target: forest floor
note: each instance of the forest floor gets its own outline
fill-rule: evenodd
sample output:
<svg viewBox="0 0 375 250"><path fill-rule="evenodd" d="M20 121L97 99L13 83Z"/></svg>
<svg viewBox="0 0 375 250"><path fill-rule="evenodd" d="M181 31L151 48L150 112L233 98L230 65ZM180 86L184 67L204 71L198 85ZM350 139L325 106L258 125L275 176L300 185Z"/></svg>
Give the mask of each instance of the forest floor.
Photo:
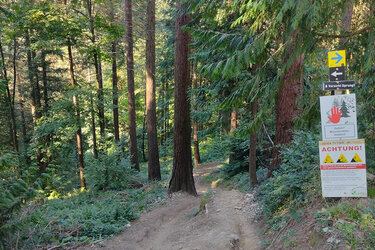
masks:
<svg viewBox="0 0 375 250"><path fill-rule="evenodd" d="M194 173L195 185L198 193L198 197L194 197L185 193L176 193L165 199L165 204L155 208L152 211L141 214L140 219L135 222L121 234L95 245L88 245L84 249L127 249L132 250L161 249L165 250L174 249L259 249L258 224L254 221L256 205L253 201L252 194L245 194L235 190L224 190L216 186L215 182L208 184L204 177L222 166L221 163L217 163L202 164L194 169Z"/></svg>

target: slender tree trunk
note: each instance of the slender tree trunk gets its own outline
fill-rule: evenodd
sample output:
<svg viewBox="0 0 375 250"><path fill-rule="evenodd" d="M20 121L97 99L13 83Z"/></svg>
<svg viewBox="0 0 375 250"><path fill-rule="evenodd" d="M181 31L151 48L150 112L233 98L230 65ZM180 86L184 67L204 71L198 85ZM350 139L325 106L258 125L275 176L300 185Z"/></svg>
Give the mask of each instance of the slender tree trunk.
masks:
<svg viewBox="0 0 375 250"><path fill-rule="evenodd" d="M75 115L77 124L78 124L78 128L76 132L77 146L79 161L80 178L81 184L81 188L87 189L86 183L84 175L84 164L83 145L82 134L81 130L80 117L80 111L79 107L78 98L76 95L73 95L73 102ZM68 41L68 48L69 64L70 80L72 88L76 87L76 83L74 71L74 65L72 53L71 42L69 38Z"/></svg>
<svg viewBox="0 0 375 250"><path fill-rule="evenodd" d="M159 159L158 144L157 134L156 113L155 88L155 0L147 0L147 14L146 37L146 99L147 121L148 149L148 180L161 180Z"/></svg>
<svg viewBox="0 0 375 250"><path fill-rule="evenodd" d="M94 26L94 17L92 13L92 2L91 0L87 0L86 2L88 11L90 28L91 36L91 41L93 45L95 47L93 52L94 62L97 84L98 109L100 131L101 139L104 139L105 133L104 111L104 103L103 82L102 73L101 58L100 54L98 50L96 42L96 38Z"/></svg>
<svg viewBox="0 0 375 250"><path fill-rule="evenodd" d="M22 133L23 143L23 147L24 159L27 167L30 163L30 160L27 154L28 148L28 141L26 124L24 108L24 100L22 95L20 98L20 109L21 123Z"/></svg>
<svg viewBox="0 0 375 250"><path fill-rule="evenodd" d="M44 108L44 114L48 114L47 113L49 109L48 98L48 86L47 71L46 52L42 50L41 55L42 77L43 86L43 90ZM49 165L51 159L50 158L47 153L47 158L45 162L41 163L44 165L41 168L41 172L45 172L45 171ZM47 148L47 150L49 150L50 142L51 139L49 134L45 138L45 144Z"/></svg>
<svg viewBox="0 0 375 250"><path fill-rule="evenodd" d="M253 187L258 184L256 173L256 139L257 137L256 132L252 132L250 136L250 140L249 157L249 171L250 183L250 187ZM252 118L255 119L256 114L257 116L258 108L258 103L257 101L253 101L251 104L252 114Z"/></svg>
<svg viewBox="0 0 375 250"><path fill-rule="evenodd" d="M36 125L37 121L41 116L41 105L40 90L39 83L37 66L35 60L36 55L33 50L32 52L30 39L28 30L25 37L25 42L27 53L27 57L28 75L31 87L32 112L33 118L33 122L34 130L36 129ZM46 165L42 162L43 158L43 155L41 151L39 145L36 148L37 161L39 168L39 172L40 174L44 173L46 169ZM38 144L38 140L36 138L36 144ZM43 184L43 188L46 186Z"/></svg>
<svg viewBox="0 0 375 250"><path fill-rule="evenodd" d="M42 63L42 72L43 90L43 97L45 106L44 109L44 113L48 113L47 112L49 108L48 101L48 87L47 72L47 68L46 55L45 51L42 51L41 57Z"/></svg>
<svg viewBox="0 0 375 250"><path fill-rule="evenodd" d="M112 41L112 75L113 95L113 110L114 124L114 128L115 142L118 143L120 138L119 133L119 126L118 107L118 88L117 84L118 80L117 74L117 70L116 53L117 53L116 48L116 41Z"/></svg>
<svg viewBox="0 0 375 250"><path fill-rule="evenodd" d="M189 53L189 49L188 46L190 39L188 32L182 31L181 27L187 24L190 20L189 16L185 13L181 14L186 9L186 5L181 4L181 1L178 1L177 6L176 20L175 49L175 94L174 107L175 111L174 118L174 154L172 176L169 185L169 193L177 192L181 190L189 193L193 195L197 195L194 183L191 150L191 132L190 109L190 105L187 92L188 88L191 83L190 78L188 57Z"/></svg>
<svg viewBox="0 0 375 250"><path fill-rule="evenodd" d="M230 114L230 129L229 133L233 138L234 134L234 133L237 127L237 111L235 107L233 106L232 105L232 110ZM230 164L233 163L233 159L234 155L232 155L236 152L231 152L231 154L229 156L229 162Z"/></svg>
<svg viewBox="0 0 375 250"><path fill-rule="evenodd" d="M1 41L0 40L0 45L1 63L2 65L4 78L6 82L6 94L9 107L11 122L10 136L12 139L14 150L18 152L18 148L17 133L16 121L14 109L14 100L13 101L12 98L8 84L8 80L7 71L5 64L5 60ZM15 81L13 87L14 88L15 88ZM13 99L14 99L14 95L13 94ZM15 75L14 78L16 77ZM13 90L14 93L14 89Z"/></svg>
<svg viewBox="0 0 375 250"><path fill-rule="evenodd" d="M143 121L142 134L142 146L141 144L142 150L142 154L144 162L147 162L147 158L145 152L145 143L146 127L146 104L144 107Z"/></svg>
<svg viewBox="0 0 375 250"><path fill-rule="evenodd" d="M97 141L96 134L95 116L95 115L93 107L93 98L91 95L90 100L91 109L90 107L91 119L92 136L93 146L93 154L95 159L98 159Z"/></svg>
<svg viewBox="0 0 375 250"><path fill-rule="evenodd" d="M128 101L129 123L130 150L131 156L131 162L136 170L140 170L139 166L138 155L137 141L136 132L136 120L135 105L134 82L134 70L133 47L133 32L132 9L132 0L125 0L125 15L126 35L126 39L125 37L126 42L127 66L127 72L128 94Z"/></svg>
<svg viewBox="0 0 375 250"><path fill-rule="evenodd" d="M165 101L166 105L165 106L165 138L166 143L169 136L169 104L169 88L168 79L166 82L165 90L166 88Z"/></svg>
<svg viewBox="0 0 375 250"><path fill-rule="evenodd" d="M198 122L196 116L193 121L193 133L194 153L194 165L196 166L201 163L200 155L199 150L198 128ZM196 71L197 65L197 63L193 63L193 68L192 66L193 74L193 89L196 90L198 86L198 79ZM195 94L194 99L194 103L193 107L194 111L197 111L197 97Z"/></svg>
<svg viewBox="0 0 375 250"><path fill-rule="evenodd" d="M276 124L275 143L276 147L272 153L272 161L271 166L268 172L268 177L271 177L273 171L277 165L279 165L281 160L280 155L280 147L291 142L294 125L293 120L300 112L295 101L302 96L303 76L304 53L296 58L288 69L283 73L281 85L278 92L276 103ZM293 53L295 49L295 42L292 42L292 44L286 51L284 59L286 61L293 56ZM299 33L298 29L294 31L292 39L296 41Z"/></svg>

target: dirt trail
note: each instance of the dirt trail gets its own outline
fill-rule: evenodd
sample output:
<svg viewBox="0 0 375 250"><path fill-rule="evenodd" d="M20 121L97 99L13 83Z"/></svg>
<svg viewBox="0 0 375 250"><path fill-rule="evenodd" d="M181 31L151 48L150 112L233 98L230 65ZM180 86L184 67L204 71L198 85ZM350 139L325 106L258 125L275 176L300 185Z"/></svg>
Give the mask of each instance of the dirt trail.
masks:
<svg viewBox="0 0 375 250"><path fill-rule="evenodd" d="M245 195L235 190L226 191L204 183L203 177L221 165L217 163L199 165L194 171L195 183L199 196L195 197L182 193L174 194L172 198L168 199L166 204L141 215L139 220L125 230L125 232L109 240L104 242L104 249L155 250L196 249L258 249L258 232L255 224L249 222L244 203ZM214 189L214 193L208 202L205 209L196 216L191 216L200 205L202 196L208 189ZM95 246L89 246L90 249L94 248L103 249L103 247Z"/></svg>

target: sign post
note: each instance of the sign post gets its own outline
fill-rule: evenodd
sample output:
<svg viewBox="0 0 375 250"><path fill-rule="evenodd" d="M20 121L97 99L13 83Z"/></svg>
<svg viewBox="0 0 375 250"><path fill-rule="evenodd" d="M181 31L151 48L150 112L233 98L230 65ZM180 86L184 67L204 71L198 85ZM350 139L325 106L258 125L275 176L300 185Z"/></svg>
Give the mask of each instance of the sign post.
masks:
<svg viewBox="0 0 375 250"><path fill-rule="evenodd" d="M321 96L320 101L322 132L322 139L324 140L319 142L319 146L322 192L323 197L367 197L366 161L365 150L365 143L364 139L358 139L357 128L356 101L356 95L350 93L342 95ZM349 80L345 80L346 74L346 59L345 50L328 51L328 61L330 82L323 82L323 90L335 90L336 93L342 92L337 90L347 90L355 88L355 81Z"/></svg>

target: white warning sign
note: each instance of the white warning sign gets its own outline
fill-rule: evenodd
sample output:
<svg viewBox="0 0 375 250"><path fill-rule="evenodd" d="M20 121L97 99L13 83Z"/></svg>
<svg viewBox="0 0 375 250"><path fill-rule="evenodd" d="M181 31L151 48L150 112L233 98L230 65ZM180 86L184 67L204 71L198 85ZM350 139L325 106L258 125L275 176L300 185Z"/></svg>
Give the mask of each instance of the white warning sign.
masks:
<svg viewBox="0 0 375 250"><path fill-rule="evenodd" d="M328 141L320 141L319 144L320 159L321 177L323 197L367 197L366 163L365 150L365 143L364 139L358 139L354 140Z"/></svg>
<svg viewBox="0 0 375 250"><path fill-rule="evenodd" d="M356 103L356 99L355 94L347 94L345 95L324 96L320 97L321 120L322 126L322 135L323 141L328 140L356 139L357 139L357 126Z"/></svg>

